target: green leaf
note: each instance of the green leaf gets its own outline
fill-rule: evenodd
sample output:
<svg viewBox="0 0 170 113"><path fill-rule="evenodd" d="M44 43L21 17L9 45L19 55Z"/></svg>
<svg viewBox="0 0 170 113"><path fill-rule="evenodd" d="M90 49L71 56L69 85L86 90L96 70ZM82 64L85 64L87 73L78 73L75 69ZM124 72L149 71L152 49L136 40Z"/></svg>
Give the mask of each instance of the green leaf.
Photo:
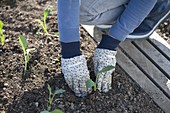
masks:
<svg viewBox="0 0 170 113"><path fill-rule="evenodd" d="M42 111L39 113L51 113L49 111L45 110L46 111Z"/></svg>
<svg viewBox="0 0 170 113"><path fill-rule="evenodd" d="M57 98L55 101L55 102L61 100Z"/></svg>
<svg viewBox="0 0 170 113"><path fill-rule="evenodd" d="M28 63L30 59L29 55L26 55L25 58L26 63Z"/></svg>
<svg viewBox="0 0 170 113"><path fill-rule="evenodd" d="M86 88L90 88L94 87L94 91L96 91L96 83L94 82L90 79L89 78L86 82Z"/></svg>
<svg viewBox="0 0 170 113"><path fill-rule="evenodd" d="M44 28L44 24L41 20L37 19L34 21L38 23Z"/></svg>
<svg viewBox="0 0 170 113"><path fill-rule="evenodd" d="M58 109L54 109L56 110L52 111L52 113L64 113L64 112Z"/></svg>
<svg viewBox="0 0 170 113"><path fill-rule="evenodd" d="M48 88L47 86L49 93L50 97L52 93L52 91L50 85L48 83Z"/></svg>
<svg viewBox="0 0 170 113"><path fill-rule="evenodd" d="M99 77L99 75L100 73L109 71L115 68L114 66L107 66L105 67L100 71L97 73L96 78L97 80Z"/></svg>
<svg viewBox="0 0 170 113"><path fill-rule="evenodd" d="M45 33L48 34L47 29L47 28L46 24L41 21L42 20L36 19L35 22L39 23L42 27Z"/></svg>
<svg viewBox="0 0 170 113"><path fill-rule="evenodd" d="M44 12L44 23L46 23L46 20L49 15L51 11L51 9L49 7L45 9Z"/></svg>
<svg viewBox="0 0 170 113"><path fill-rule="evenodd" d="M1 36L3 33L2 29L3 27L3 23L0 19L0 32Z"/></svg>
<svg viewBox="0 0 170 113"><path fill-rule="evenodd" d="M24 36L20 35L19 36L19 41L24 53L24 55L28 54L26 52L26 50L28 46L28 44Z"/></svg>
<svg viewBox="0 0 170 113"><path fill-rule="evenodd" d="M5 41L5 36L3 34L2 36L0 35L1 42L2 46L4 45Z"/></svg>
<svg viewBox="0 0 170 113"><path fill-rule="evenodd" d="M109 71L115 68L114 66L108 66L104 67L100 72L99 70L98 75L100 73Z"/></svg>
<svg viewBox="0 0 170 113"><path fill-rule="evenodd" d="M2 30L3 26L3 22L0 20L0 33L1 45L3 46L5 41L5 37L3 33L3 28Z"/></svg>
<svg viewBox="0 0 170 113"><path fill-rule="evenodd" d="M61 89L57 90L53 93L56 95L56 94L60 94L65 92L65 90Z"/></svg>
<svg viewBox="0 0 170 113"><path fill-rule="evenodd" d="M52 104L53 98L49 98L49 103Z"/></svg>
<svg viewBox="0 0 170 113"><path fill-rule="evenodd" d="M51 109L51 105L48 105L47 109L49 112ZM51 113L52 112L50 112L50 113Z"/></svg>

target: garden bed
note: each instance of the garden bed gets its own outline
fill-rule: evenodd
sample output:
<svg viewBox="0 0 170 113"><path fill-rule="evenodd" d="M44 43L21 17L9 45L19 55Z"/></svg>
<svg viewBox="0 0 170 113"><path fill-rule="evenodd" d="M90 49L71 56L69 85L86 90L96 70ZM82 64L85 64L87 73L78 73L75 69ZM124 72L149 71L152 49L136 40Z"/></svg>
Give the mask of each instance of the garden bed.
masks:
<svg viewBox="0 0 170 113"><path fill-rule="evenodd" d="M60 51L60 47L59 38L46 36L38 35L36 33L40 27L38 23L35 22L35 19L40 19L43 15L43 11L46 7L50 6L53 10L47 20L49 31L51 34L58 32L57 27L56 5L54 1L44 1L40 3L35 0L16 0L16 3L10 4L1 4L0 9L0 18L4 23L4 27L6 38L5 45L0 47L0 112L4 111L7 113L38 113L46 109L48 101L48 94L47 83L54 89L62 89L66 90L66 92L56 97L61 99L52 105L52 109L56 108L60 109L66 113L112 113L116 112L121 113L133 113L137 112L146 113L161 113L163 112L155 103L127 74L123 72L121 68L117 66L113 78L112 90L107 93L94 92L88 96L84 98L79 98L75 97L72 91L68 87L62 75L61 70L60 57L61 59ZM85 31L81 27L81 50L85 55L88 61L88 65L90 72L92 79L94 75L93 68L93 63L92 59L96 44ZM27 73L23 76L24 62L24 58L23 53L18 40L18 35L21 34L27 38L29 48L35 48L35 50L31 52L31 59L29 63ZM163 33L162 28L169 28L165 25L157 32ZM165 33L167 37L169 37L169 34ZM166 38L168 42L169 39L170 38Z"/></svg>

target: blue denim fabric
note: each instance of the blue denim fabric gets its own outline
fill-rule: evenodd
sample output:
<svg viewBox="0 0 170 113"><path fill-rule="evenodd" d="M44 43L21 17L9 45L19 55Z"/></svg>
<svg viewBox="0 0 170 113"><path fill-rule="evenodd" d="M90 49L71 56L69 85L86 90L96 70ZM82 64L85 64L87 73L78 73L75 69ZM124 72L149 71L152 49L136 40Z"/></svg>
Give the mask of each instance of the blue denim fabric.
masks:
<svg viewBox="0 0 170 113"><path fill-rule="evenodd" d="M156 4L157 0L58 0L58 20L60 36L60 41L66 43L78 41L80 40L79 27L79 23L88 24L98 25L103 24L112 24L112 27L110 28L109 35L114 38L121 41L125 40L126 36L132 32L136 28L137 28L144 19L147 16L154 6Z"/></svg>

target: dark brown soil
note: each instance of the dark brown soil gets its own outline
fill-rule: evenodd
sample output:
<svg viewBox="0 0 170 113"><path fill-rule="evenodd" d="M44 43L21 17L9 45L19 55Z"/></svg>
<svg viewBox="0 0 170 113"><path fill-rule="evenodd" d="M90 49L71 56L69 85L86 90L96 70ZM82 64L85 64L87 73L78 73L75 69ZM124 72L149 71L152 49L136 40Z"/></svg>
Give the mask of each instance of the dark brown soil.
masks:
<svg viewBox="0 0 170 113"><path fill-rule="evenodd" d="M55 37L41 36L37 35L36 33L39 28L38 24L33 21L36 19L40 19L43 14L43 10L49 5L53 10L48 19L49 32L53 34L58 32L57 27L57 23L56 8L54 0L50 1L36 0L16 0L13 4L7 3L0 3L0 18L4 23L4 27L6 38L5 45L0 47L0 112L13 113L39 113L44 110L47 106L48 95L47 84L51 85L52 89L57 89L61 88L67 91L62 94L57 96L56 98L60 98L59 102L54 102L52 109L56 108L60 109L66 113L134 113L164 113L145 92L117 65L116 70L113 77L113 89L106 93L94 92L88 96L84 98L79 98L75 97L72 91L70 90L65 82L61 73L60 56L60 46L59 39ZM85 55L88 60L88 65L92 78L94 77L92 57L96 44L81 27L81 47L82 51ZM29 44L29 48L36 48L31 54L31 60L29 63L27 74L23 75L24 62L23 53L21 48L19 44L18 37L19 33L25 36Z"/></svg>
<svg viewBox="0 0 170 113"><path fill-rule="evenodd" d="M170 45L170 19L167 20L161 24L159 26L157 30L156 29L157 34L158 32L161 37L163 37Z"/></svg>

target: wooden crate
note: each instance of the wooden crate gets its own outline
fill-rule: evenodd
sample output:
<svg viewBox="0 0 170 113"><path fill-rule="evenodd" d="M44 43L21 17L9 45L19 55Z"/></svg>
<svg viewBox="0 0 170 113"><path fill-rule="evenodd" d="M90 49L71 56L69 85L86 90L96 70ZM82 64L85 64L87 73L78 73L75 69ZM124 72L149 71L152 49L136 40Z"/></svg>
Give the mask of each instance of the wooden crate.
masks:
<svg viewBox="0 0 170 113"><path fill-rule="evenodd" d="M170 78L170 45L162 38L155 32L149 37L149 39L140 40L136 41L125 41L121 43L117 50L118 51L117 58L117 64L138 84L141 88L145 90L145 92L149 94L150 96L166 113L170 113L170 82L168 85L168 81ZM93 30L94 26L90 26L84 25L83 26L85 29L92 37L95 41L95 39L93 36Z"/></svg>

